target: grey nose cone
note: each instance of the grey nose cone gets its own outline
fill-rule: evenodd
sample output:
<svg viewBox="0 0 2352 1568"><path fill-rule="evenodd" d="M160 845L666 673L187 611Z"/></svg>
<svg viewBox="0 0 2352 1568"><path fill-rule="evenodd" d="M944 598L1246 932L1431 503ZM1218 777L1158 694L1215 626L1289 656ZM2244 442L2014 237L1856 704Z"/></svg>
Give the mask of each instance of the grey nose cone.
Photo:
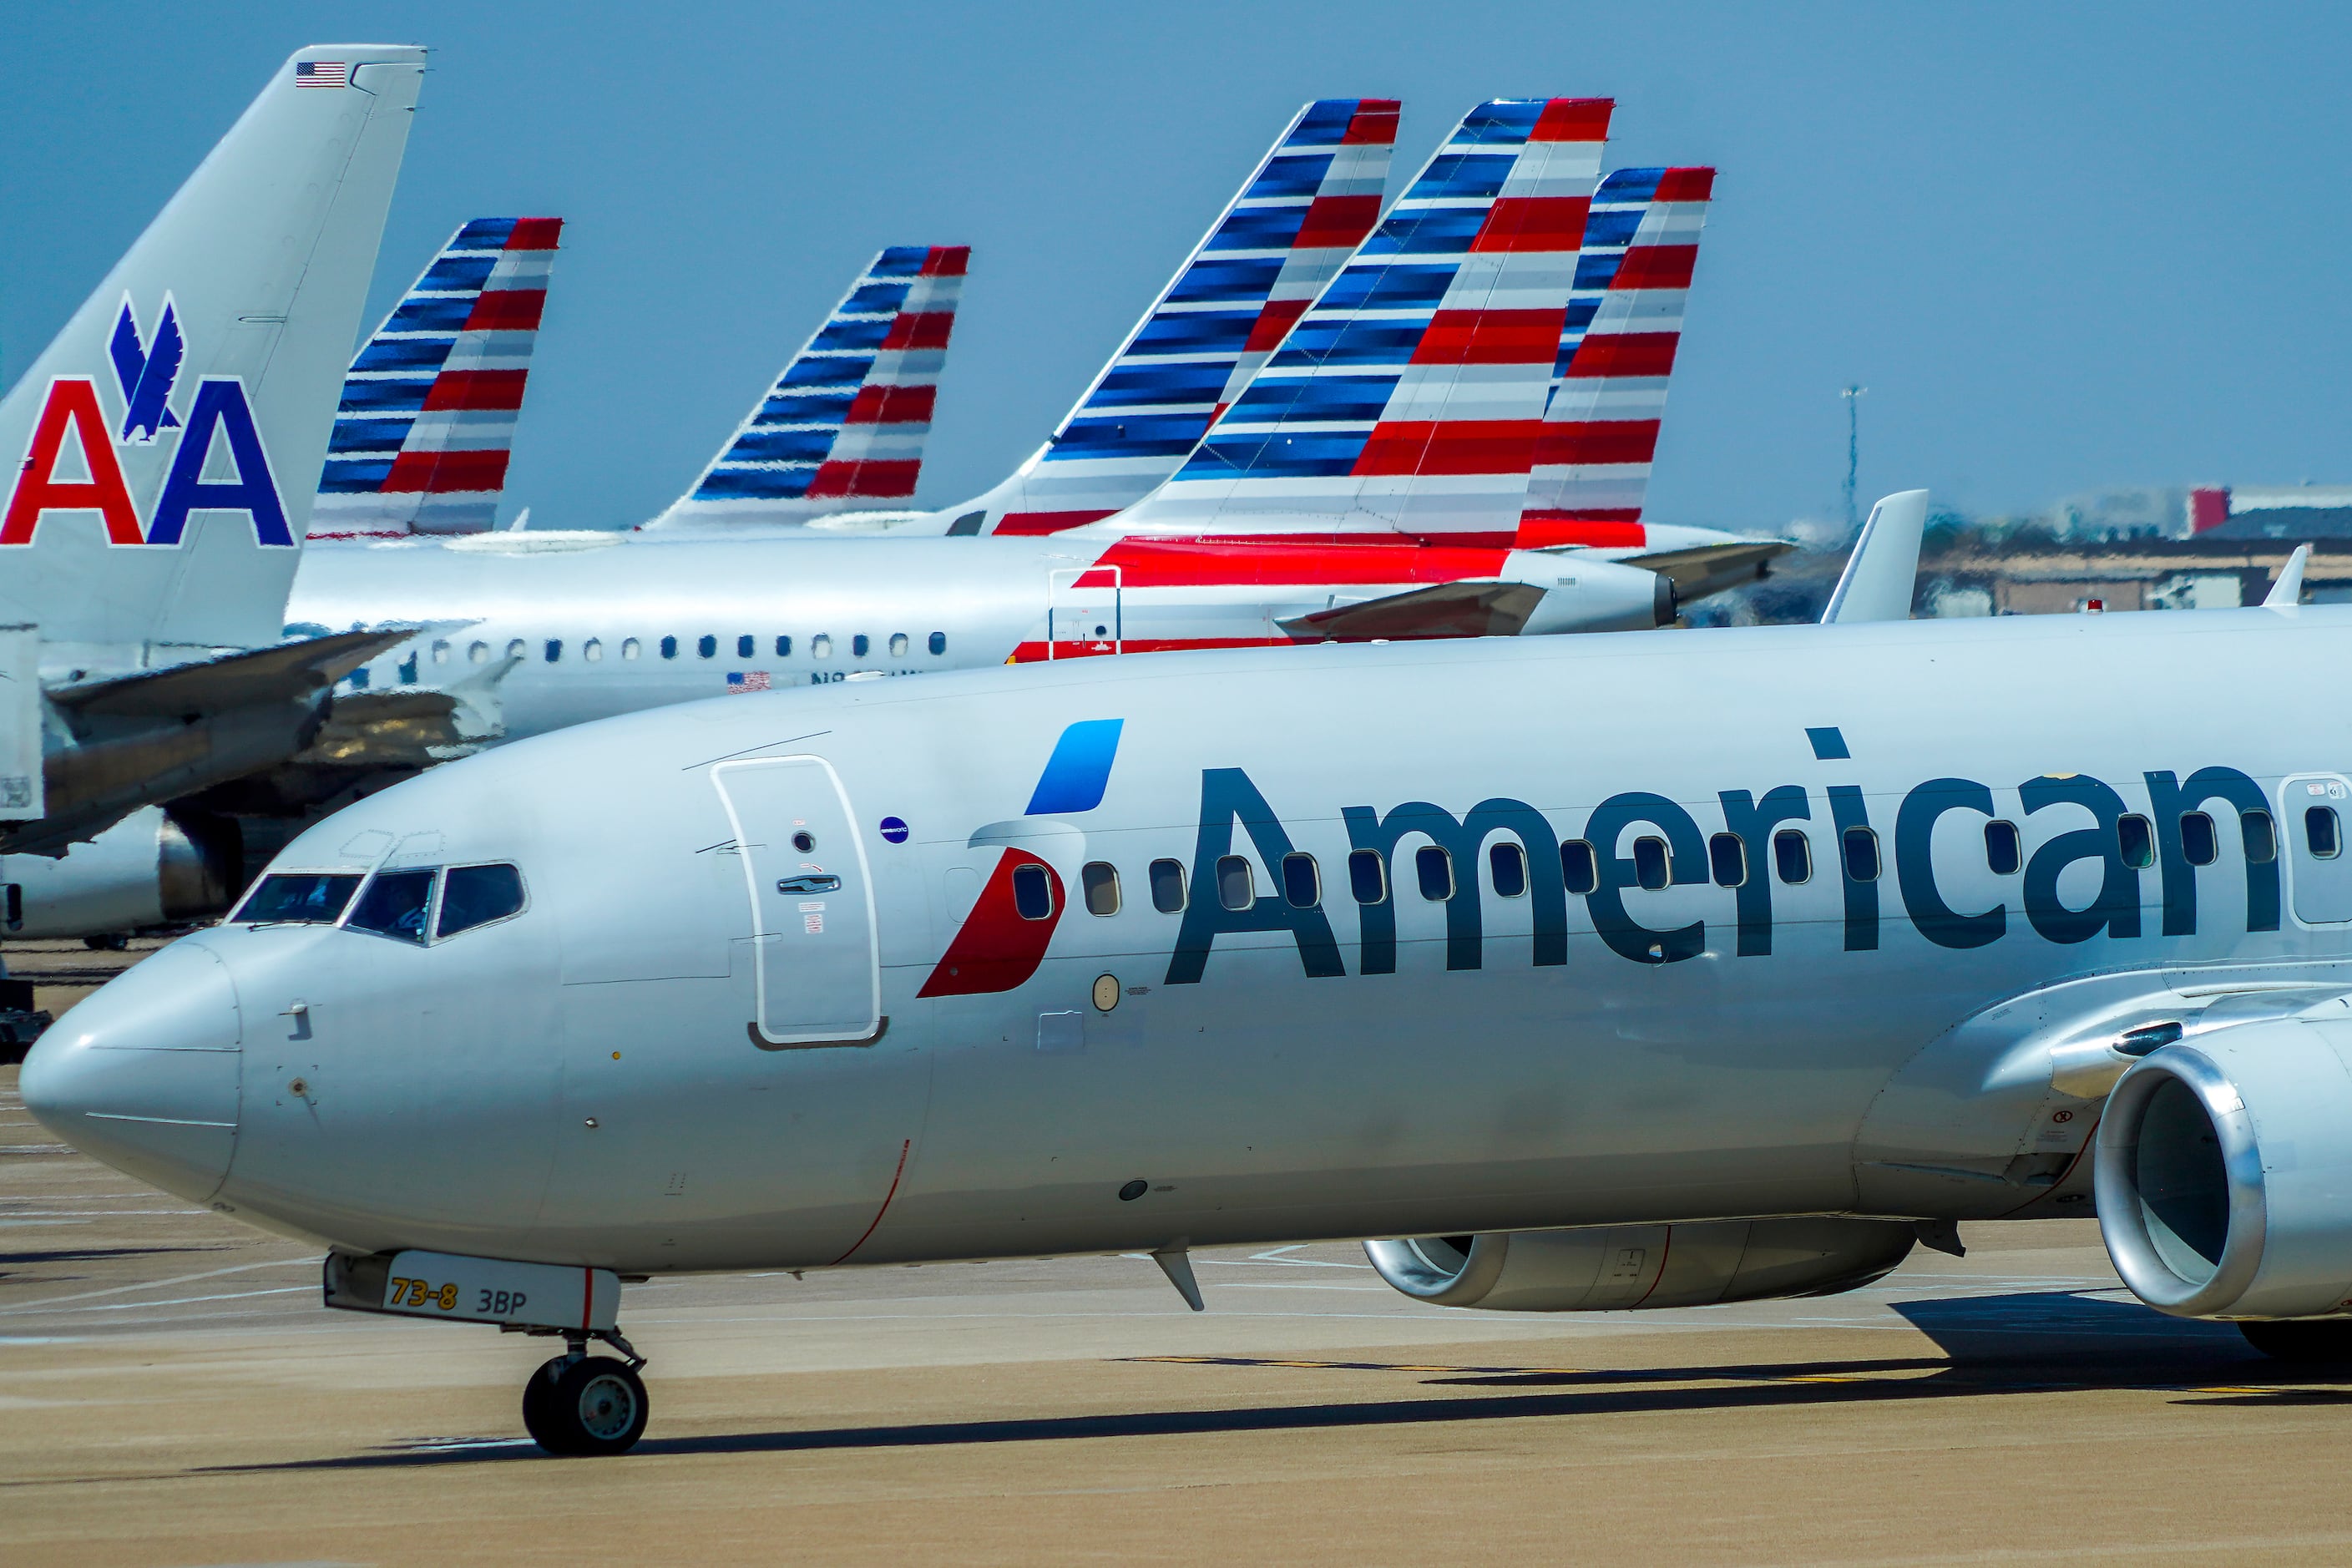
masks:
<svg viewBox="0 0 2352 1568"><path fill-rule="evenodd" d="M25 1105L44 1126L76 1148L140 1180L195 1202L209 1199L225 1178L233 1151L239 1090L240 1019L233 986L221 960L203 947L184 941L150 957L72 1008L34 1045L21 1070L20 1088Z"/></svg>

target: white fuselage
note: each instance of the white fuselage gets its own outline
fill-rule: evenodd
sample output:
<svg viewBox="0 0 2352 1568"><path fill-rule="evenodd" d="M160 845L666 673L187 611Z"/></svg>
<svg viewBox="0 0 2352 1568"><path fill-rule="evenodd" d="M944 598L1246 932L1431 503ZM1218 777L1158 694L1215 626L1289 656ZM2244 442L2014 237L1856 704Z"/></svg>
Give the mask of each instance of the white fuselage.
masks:
<svg viewBox="0 0 2352 1568"><path fill-rule="evenodd" d="M433 771L311 828L275 865L289 874L511 863L529 889L520 914L425 944L325 925L233 923L183 940L61 1020L26 1066L25 1097L64 1136L191 1199L363 1253L408 1247L638 1271L871 1263L1804 1214L1978 1218L2086 1212L2081 1155L2111 1079L2069 1067L2069 1040L2352 973L2352 880L2307 832L2306 811L2352 809L2344 706L2322 694L2292 726L2248 697L2288 672L2352 660L2352 611L2307 609L1703 631L1096 661L705 702L572 730Z"/></svg>

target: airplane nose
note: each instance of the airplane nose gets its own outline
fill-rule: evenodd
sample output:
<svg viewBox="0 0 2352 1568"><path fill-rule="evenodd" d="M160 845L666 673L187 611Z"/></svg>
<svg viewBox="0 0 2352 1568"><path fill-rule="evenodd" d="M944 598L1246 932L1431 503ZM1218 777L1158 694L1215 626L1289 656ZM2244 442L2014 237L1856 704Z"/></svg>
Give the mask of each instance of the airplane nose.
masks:
<svg viewBox="0 0 2352 1568"><path fill-rule="evenodd" d="M201 1203L218 1190L233 1152L239 1090L241 1022L233 984L220 958L204 947L184 942L160 951L73 1007L32 1047L20 1071L20 1093L28 1110L52 1132L89 1155L166 1191Z"/></svg>

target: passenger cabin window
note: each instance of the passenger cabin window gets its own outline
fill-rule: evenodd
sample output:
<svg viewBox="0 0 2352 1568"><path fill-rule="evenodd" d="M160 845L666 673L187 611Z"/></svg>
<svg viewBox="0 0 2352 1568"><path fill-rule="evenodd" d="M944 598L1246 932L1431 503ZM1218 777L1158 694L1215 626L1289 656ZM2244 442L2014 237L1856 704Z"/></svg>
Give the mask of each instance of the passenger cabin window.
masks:
<svg viewBox="0 0 2352 1568"><path fill-rule="evenodd" d="M740 635L736 640L736 657L746 659L755 657L756 647L756 638L750 635Z"/></svg>
<svg viewBox="0 0 2352 1568"><path fill-rule="evenodd" d="M1572 840L1561 845L1560 857L1564 885L1570 893L1581 896L1591 893L1598 887L1597 860L1591 844L1582 840Z"/></svg>
<svg viewBox="0 0 2352 1568"><path fill-rule="evenodd" d="M1016 912L1025 921L1045 921L1053 915L1052 882L1045 866L1032 863L1016 867L1011 879Z"/></svg>
<svg viewBox="0 0 2352 1568"><path fill-rule="evenodd" d="M2179 821L2179 836L2183 858L2191 866L2211 865L2218 858L2218 837L2215 825L2210 816L2201 811L2183 814Z"/></svg>
<svg viewBox="0 0 2352 1568"><path fill-rule="evenodd" d="M441 939L520 913L525 900L520 870L510 863L452 867L444 873L443 889L436 923L436 935Z"/></svg>
<svg viewBox="0 0 2352 1568"><path fill-rule="evenodd" d="M1418 887L1423 898L1429 901L1446 901L1451 900L1455 890L1450 854L1441 846L1424 845L1415 852L1415 867Z"/></svg>
<svg viewBox="0 0 2352 1568"><path fill-rule="evenodd" d="M717 639L715 636L706 634L698 638L697 648L698 657L708 659L715 657L717 650Z"/></svg>
<svg viewBox="0 0 2352 1568"><path fill-rule="evenodd" d="M2273 819L2268 812L2257 809L2241 813L2242 841L2246 860L2252 864L2263 864L2274 860L2276 854L2276 839Z"/></svg>
<svg viewBox="0 0 2352 1568"><path fill-rule="evenodd" d="M367 931L422 944L425 940L435 875L432 869L379 871L362 892L344 923L346 929Z"/></svg>
<svg viewBox="0 0 2352 1568"><path fill-rule="evenodd" d="M2155 863L2153 826L2148 818L2137 815L2125 815L2117 818L2117 838L2120 856L2126 865L2135 868L2145 868Z"/></svg>
<svg viewBox="0 0 2352 1568"><path fill-rule="evenodd" d="M1863 882L1876 880L1882 873L1878 839L1874 830L1865 826L1856 826L1845 829L1842 838L1845 875L1849 880Z"/></svg>
<svg viewBox="0 0 2352 1568"><path fill-rule="evenodd" d="M1313 908L1319 903L1321 895L1319 869L1313 855L1303 852L1291 852L1283 858L1280 867L1285 900L1293 907L1302 909Z"/></svg>
<svg viewBox="0 0 2352 1568"><path fill-rule="evenodd" d="M829 634L818 634L812 637L810 643L810 656L815 659L828 659L832 657L833 647L832 639Z"/></svg>
<svg viewBox="0 0 2352 1568"><path fill-rule="evenodd" d="M2021 866L2021 848L2019 830L2015 824L2003 820L1995 820L1986 824L1983 831L1988 868L1996 875L2007 876L2016 874Z"/></svg>
<svg viewBox="0 0 2352 1568"><path fill-rule="evenodd" d="M774 650L776 658L782 658L791 657L793 639L788 634L774 637Z"/></svg>
<svg viewBox="0 0 2352 1568"><path fill-rule="evenodd" d="M436 640L431 646L432 661L436 665L446 664L450 660L451 644L446 640Z"/></svg>
<svg viewBox="0 0 2352 1568"><path fill-rule="evenodd" d="M1106 917L1118 914L1121 904L1118 876L1115 867L1106 862L1088 862L1082 868L1081 879L1086 908L1093 915Z"/></svg>
<svg viewBox="0 0 2352 1568"><path fill-rule="evenodd" d="M854 658L862 658L867 657L870 647L870 638L865 634L854 634L852 640L852 653Z"/></svg>
<svg viewBox="0 0 2352 1568"><path fill-rule="evenodd" d="M516 638L509 641L506 649L506 658L520 659L526 656L527 647L525 639Z"/></svg>
<svg viewBox="0 0 2352 1568"><path fill-rule="evenodd" d="M316 873L274 873L263 878L230 919L235 923L331 923L340 918L362 879L360 874Z"/></svg>
<svg viewBox="0 0 2352 1568"><path fill-rule="evenodd" d="M1721 887L1738 888L1745 884L1748 876L1747 860L1744 841L1736 834L1725 832L1712 835L1709 841L1710 871L1714 881Z"/></svg>
<svg viewBox="0 0 2352 1568"><path fill-rule="evenodd" d="M1186 904L1185 875L1181 865L1174 859L1163 858L1151 861L1148 872L1153 906L1159 912L1171 914L1181 911Z"/></svg>
<svg viewBox="0 0 2352 1568"><path fill-rule="evenodd" d="M1654 890L1667 887L1671 880L1671 866L1668 845L1664 839L1653 836L1646 836L1634 840L1633 859L1637 884L1644 889Z"/></svg>
<svg viewBox="0 0 2352 1568"><path fill-rule="evenodd" d="M910 647L910 640L907 634L900 633L891 635L888 646L889 656L895 658L908 657Z"/></svg>
<svg viewBox="0 0 2352 1568"><path fill-rule="evenodd" d="M591 637L582 645L582 656L584 660L591 662L600 661L603 657L603 646L600 639Z"/></svg>
<svg viewBox="0 0 2352 1568"><path fill-rule="evenodd" d="M1385 901L1388 896L1386 868L1380 852L1370 849L1358 849L1350 852L1349 862L1350 890L1355 901L1360 904L1378 904Z"/></svg>
<svg viewBox="0 0 2352 1568"><path fill-rule="evenodd" d="M544 660L551 664L560 661L563 645L562 639L547 639L544 644Z"/></svg>
<svg viewBox="0 0 2352 1568"><path fill-rule="evenodd" d="M642 649L639 639L631 637L624 640L621 648L621 656L624 660L637 660L641 656Z"/></svg>
<svg viewBox="0 0 2352 1568"><path fill-rule="evenodd" d="M1497 897L1517 898L1526 894L1528 887L1528 862L1524 847L1514 841L1499 841L1489 847L1487 858L1490 879Z"/></svg>
<svg viewBox="0 0 2352 1568"><path fill-rule="evenodd" d="M2304 815L2306 843L2312 858L2323 859L2336 858L2341 852L2340 826L2336 812L2330 806L2315 805L2306 809Z"/></svg>
<svg viewBox="0 0 2352 1568"><path fill-rule="evenodd" d="M666 659L673 659L677 657L678 642L675 636L666 636L660 639L659 649L661 657Z"/></svg>
<svg viewBox="0 0 2352 1568"><path fill-rule="evenodd" d="M1809 881L1811 875L1811 865L1809 841L1804 833L1796 829L1782 829L1774 835L1773 845L1776 874L1784 884L1800 885Z"/></svg>
<svg viewBox="0 0 2352 1568"><path fill-rule="evenodd" d="M929 651L933 657L944 656L947 647L946 633L940 631L934 631L929 636L928 641Z"/></svg>
<svg viewBox="0 0 2352 1568"><path fill-rule="evenodd" d="M470 644L467 656L470 662L477 664L483 664L487 662L490 654L489 647L486 642L478 640Z"/></svg>
<svg viewBox="0 0 2352 1568"><path fill-rule="evenodd" d="M1246 910L1255 906L1255 899L1252 868L1246 858L1228 855L1218 858L1215 870L1219 901L1222 907L1230 911Z"/></svg>

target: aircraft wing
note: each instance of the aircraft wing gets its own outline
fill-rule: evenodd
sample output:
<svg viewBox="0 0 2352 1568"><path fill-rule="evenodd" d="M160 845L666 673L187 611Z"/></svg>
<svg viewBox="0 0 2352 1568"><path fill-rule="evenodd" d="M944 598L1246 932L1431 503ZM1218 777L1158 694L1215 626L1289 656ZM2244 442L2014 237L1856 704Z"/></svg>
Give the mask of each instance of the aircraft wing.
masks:
<svg viewBox="0 0 2352 1568"><path fill-rule="evenodd" d="M172 718L295 698L321 690L368 660L416 636L415 626L335 634L51 690L49 699L73 720Z"/></svg>
<svg viewBox="0 0 2352 1568"><path fill-rule="evenodd" d="M1620 563L1644 568L1672 580L1681 602L1687 602L1762 577L1769 561L1796 548L1792 542L1779 540L1762 540L1664 552L1622 559Z"/></svg>
<svg viewBox="0 0 2352 1568"><path fill-rule="evenodd" d="M1283 630L1301 642L1343 641L1517 635L1546 595L1546 588L1532 584L1486 580L1442 584L1349 605L1342 605L1278 622Z"/></svg>

